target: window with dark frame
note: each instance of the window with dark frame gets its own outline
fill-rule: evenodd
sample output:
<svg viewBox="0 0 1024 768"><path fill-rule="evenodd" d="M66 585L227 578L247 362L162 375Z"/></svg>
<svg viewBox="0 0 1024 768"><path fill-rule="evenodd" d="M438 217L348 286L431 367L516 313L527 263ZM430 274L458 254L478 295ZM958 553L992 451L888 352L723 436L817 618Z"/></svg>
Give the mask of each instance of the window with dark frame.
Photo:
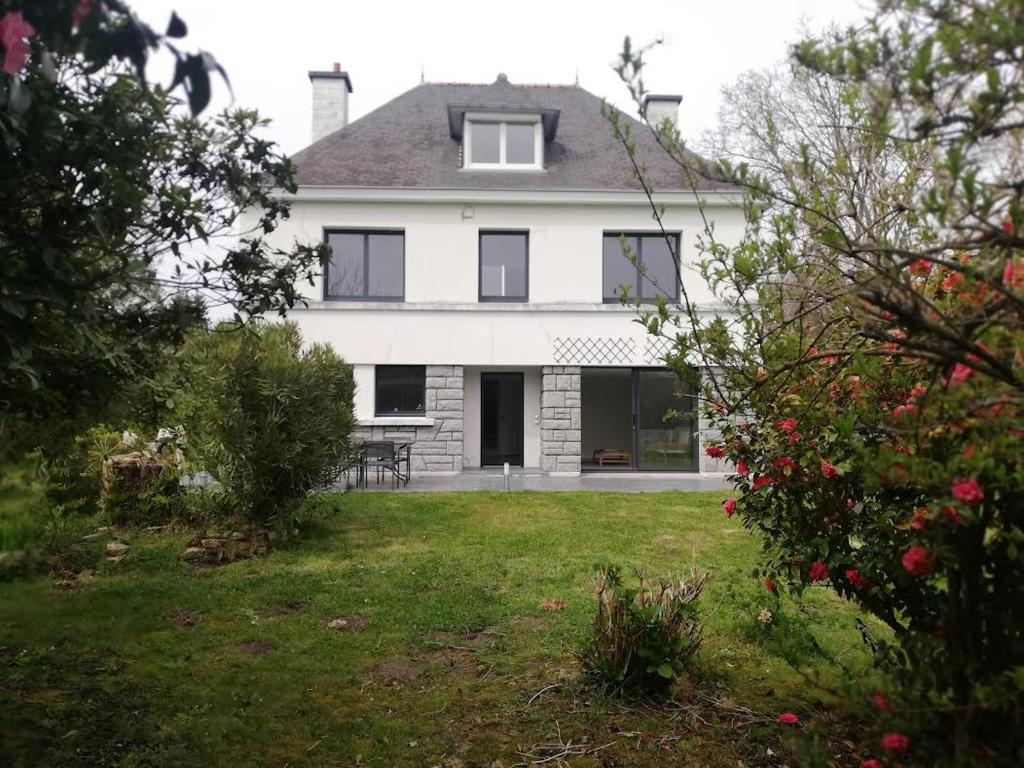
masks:
<svg viewBox="0 0 1024 768"><path fill-rule="evenodd" d="M479 301L510 302L528 302L529 264L529 242L528 231L481 231L479 235Z"/></svg>
<svg viewBox="0 0 1024 768"><path fill-rule="evenodd" d="M622 286L627 286L629 298L652 303L659 295L674 301L679 298L679 277L678 258L680 237L678 233L605 233L603 240L603 301L607 303L622 301ZM636 264L632 263L623 250L623 237L630 252L636 256Z"/></svg>
<svg viewBox="0 0 1024 768"><path fill-rule="evenodd" d="M325 270L325 299L352 299L376 301L389 300L404 300L404 233L400 231L368 230L329 230L326 234L327 243L331 248L332 253Z"/></svg>
<svg viewBox="0 0 1024 768"><path fill-rule="evenodd" d="M423 416L425 412L425 366L405 365L381 365L375 367L375 416Z"/></svg>

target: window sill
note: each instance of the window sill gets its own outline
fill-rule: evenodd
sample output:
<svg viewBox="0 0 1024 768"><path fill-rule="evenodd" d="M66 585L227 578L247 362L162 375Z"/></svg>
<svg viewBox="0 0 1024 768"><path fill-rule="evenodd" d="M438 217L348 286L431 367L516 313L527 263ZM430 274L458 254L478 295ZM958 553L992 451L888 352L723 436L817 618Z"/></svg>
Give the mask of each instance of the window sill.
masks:
<svg viewBox="0 0 1024 768"><path fill-rule="evenodd" d="M360 419L356 422L358 426L434 426L436 419L429 417L403 416L375 416L368 419Z"/></svg>

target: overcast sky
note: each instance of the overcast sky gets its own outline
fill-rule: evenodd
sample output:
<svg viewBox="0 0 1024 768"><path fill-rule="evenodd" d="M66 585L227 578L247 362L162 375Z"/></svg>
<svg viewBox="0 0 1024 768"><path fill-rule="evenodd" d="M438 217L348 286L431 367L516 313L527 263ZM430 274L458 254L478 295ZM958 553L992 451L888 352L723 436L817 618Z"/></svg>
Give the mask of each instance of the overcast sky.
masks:
<svg viewBox="0 0 1024 768"><path fill-rule="evenodd" d="M296 0L269 3L262 0L129 0L139 16L161 31L175 9L190 28L186 48L209 50L228 71L238 106L254 107L273 121L270 134L290 155L310 143L311 113L308 69L329 69L337 61L350 75L354 91L350 98L350 119L356 119L419 83L422 69L428 82L492 82L501 71L514 83L573 84L578 72L579 85L628 109L628 96L611 67L627 33L638 44L662 37L666 44L650 56L645 82L652 92L682 94L680 124L684 137L693 138L714 123L721 88L747 69L766 67L784 58L804 21L813 30L835 21L844 26L865 17L869 4L861 0L695 0L565 2L558 0L491 3L479 0L360 1ZM152 75L169 79L166 63L156 62ZM224 87L217 105L227 104Z"/></svg>

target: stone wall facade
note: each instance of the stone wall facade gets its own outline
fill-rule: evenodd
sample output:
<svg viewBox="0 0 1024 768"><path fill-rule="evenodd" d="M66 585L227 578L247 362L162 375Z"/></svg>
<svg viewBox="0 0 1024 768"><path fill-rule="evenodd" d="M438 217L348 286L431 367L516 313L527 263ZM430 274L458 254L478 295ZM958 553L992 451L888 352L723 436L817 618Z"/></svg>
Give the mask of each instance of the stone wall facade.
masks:
<svg viewBox="0 0 1024 768"><path fill-rule="evenodd" d="M413 442L411 450L411 472L452 472L461 471L463 463L464 370L462 366L426 366L425 397L425 416L434 419L433 426L407 426L367 425L356 427L355 440L393 440L397 442Z"/></svg>
<svg viewBox="0 0 1024 768"><path fill-rule="evenodd" d="M582 424L581 391L581 370L579 366L543 366L541 381L540 450L541 469L547 472L579 473L581 469Z"/></svg>
<svg viewBox="0 0 1024 768"><path fill-rule="evenodd" d="M699 471L703 473L728 473L734 471L734 465L725 458L716 459L708 456L705 450L708 444L721 441L722 436L721 431L710 423L702 408L698 409L698 463ZM715 368L702 368L701 373L702 387L709 378L719 375L721 369Z"/></svg>

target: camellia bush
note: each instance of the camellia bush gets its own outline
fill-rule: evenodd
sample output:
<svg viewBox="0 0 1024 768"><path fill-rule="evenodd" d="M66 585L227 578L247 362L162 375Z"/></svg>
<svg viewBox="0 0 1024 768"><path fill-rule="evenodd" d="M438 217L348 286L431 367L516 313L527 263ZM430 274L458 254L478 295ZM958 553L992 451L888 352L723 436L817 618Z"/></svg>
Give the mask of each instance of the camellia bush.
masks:
<svg viewBox="0 0 1024 768"><path fill-rule="evenodd" d="M186 385L182 399L182 419L188 432L191 459L219 483L225 494L223 507L227 514L257 527L279 527L295 521L302 500L313 490L336 479L341 465L349 453L352 429L354 384L351 368L328 345L314 344L304 349L300 333L293 323L256 326L233 326L194 334L186 343L181 358Z"/></svg>
<svg viewBox="0 0 1024 768"><path fill-rule="evenodd" d="M699 241L702 274L715 292L720 312L700 312L686 299L643 311L639 321L671 345L664 361L683 375L701 369L706 417L722 434L706 451L731 463L735 492L722 509L762 535L766 554L763 572L771 589L829 588L863 607L892 630L888 634L865 622L862 632L899 687L886 709L907 731L890 730L865 747L865 764L1022 764L1024 753L1019 727L1024 699L1024 167L1024 84L1020 63L1024 8L1012 0L886 0L865 27L806 41L795 49L786 76L749 79L732 95L722 161L708 162L689 152L672 124L653 129L698 196L704 176L730 180L742 191L747 228L738 242L721 242L709 221ZM618 70L642 111L644 51L626 42ZM609 107L609 120L627 152L635 154L628 123ZM656 220L664 216L648 183Z"/></svg>

